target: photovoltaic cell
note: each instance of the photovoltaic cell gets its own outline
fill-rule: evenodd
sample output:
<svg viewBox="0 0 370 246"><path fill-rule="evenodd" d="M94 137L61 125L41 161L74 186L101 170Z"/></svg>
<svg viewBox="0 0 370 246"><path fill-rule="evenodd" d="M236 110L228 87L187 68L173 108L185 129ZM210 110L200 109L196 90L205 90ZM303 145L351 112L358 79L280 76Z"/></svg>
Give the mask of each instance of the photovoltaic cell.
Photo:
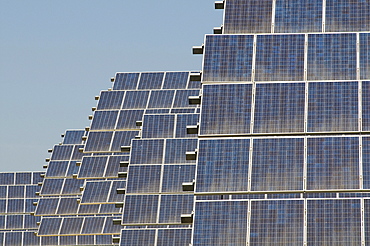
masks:
<svg viewBox="0 0 370 246"><path fill-rule="evenodd" d="M370 79L370 48L368 45L370 42L370 34L368 33L360 33L360 78L364 80L365 79Z"/></svg>
<svg viewBox="0 0 370 246"><path fill-rule="evenodd" d="M171 138L174 136L175 116L176 115L144 115L143 125L142 130L142 138Z"/></svg>
<svg viewBox="0 0 370 246"><path fill-rule="evenodd" d="M160 72L156 72L158 73L142 73L141 75L139 84L138 89L161 89L162 84L164 75L164 73Z"/></svg>
<svg viewBox="0 0 370 246"><path fill-rule="evenodd" d="M361 244L361 209L360 200L354 200L311 200L307 201L307 241L308 245L346 245L353 246Z"/></svg>
<svg viewBox="0 0 370 246"><path fill-rule="evenodd" d="M122 202L124 199L124 194L117 194L117 189L120 188L125 188L126 186L126 181L112 181L111 191L109 195L108 202L111 203L118 202Z"/></svg>
<svg viewBox="0 0 370 246"><path fill-rule="evenodd" d="M116 127L115 126L117 120L118 112L120 111L95 111L93 119L91 125L90 129L93 130L112 130Z"/></svg>
<svg viewBox="0 0 370 246"><path fill-rule="evenodd" d="M16 172L15 175L16 177L15 182L16 186L18 184L32 184L32 173L30 172Z"/></svg>
<svg viewBox="0 0 370 246"><path fill-rule="evenodd" d="M163 175L162 188L162 192L175 192L177 193L182 192L182 183L185 182L189 182L193 181L194 178L195 180L195 165L167 165L165 166L164 167Z"/></svg>
<svg viewBox="0 0 370 246"><path fill-rule="evenodd" d="M156 140L133 140L132 142L131 155L130 164L162 164L163 160L163 154L164 140L160 139Z"/></svg>
<svg viewBox="0 0 370 246"><path fill-rule="evenodd" d="M43 218L41 222L40 226L38 230L38 234L39 236L48 235L55 235L59 233L60 227L62 222L62 218Z"/></svg>
<svg viewBox="0 0 370 246"><path fill-rule="evenodd" d="M197 143L198 143L197 139L167 139L166 142L165 160L165 164L174 164L195 163L195 160L186 160L186 152L189 151L194 151L197 147Z"/></svg>
<svg viewBox="0 0 370 246"><path fill-rule="evenodd" d="M111 182L107 181L89 181L91 182L86 182L83 193L81 201L82 204L87 203L106 203L107 201L108 196L110 192Z"/></svg>
<svg viewBox="0 0 370 246"><path fill-rule="evenodd" d="M53 151L50 159L53 160L70 160L74 145L55 145L53 149Z"/></svg>
<svg viewBox="0 0 370 246"><path fill-rule="evenodd" d="M77 202L77 198L60 198L60 200L57 212L56 214L60 215L75 214L77 213L79 205Z"/></svg>
<svg viewBox="0 0 370 246"><path fill-rule="evenodd" d="M356 80L356 35L351 33L347 33L345 34L309 34L308 39L307 76L308 80Z"/></svg>
<svg viewBox="0 0 370 246"><path fill-rule="evenodd" d="M121 146L130 146L131 144L131 140L135 138L139 133L139 131L116 131L113 138L112 145L110 150L114 152L121 152Z"/></svg>
<svg viewBox="0 0 370 246"><path fill-rule="evenodd" d="M25 212L25 208L24 199L8 199L7 209L7 213L23 213Z"/></svg>
<svg viewBox="0 0 370 246"><path fill-rule="evenodd" d="M61 229L59 234L62 235L67 235L80 234L84 218L75 217L73 218L64 218L63 220Z"/></svg>
<svg viewBox="0 0 370 246"><path fill-rule="evenodd" d="M121 232L122 226L120 225L114 225L113 223L113 219L120 219L117 217L108 217L107 216L106 221L103 233L106 234L106 233L119 234Z"/></svg>
<svg viewBox="0 0 370 246"><path fill-rule="evenodd" d="M227 82L240 81L251 81L252 62L253 44L253 35L206 35L206 43L204 52L203 78L203 82L219 82L223 81ZM223 27L226 28L226 23Z"/></svg>
<svg viewBox="0 0 370 246"><path fill-rule="evenodd" d="M115 77L114 86L113 85L113 90L134 90L136 89L140 73L117 73Z"/></svg>
<svg viewBox="0 0 370 246"><path fill-rule="evenodd" d="M86 156L89 155L79 151L79 149L84 147L84 145L75 145L72 155L71 160L75 160L77 161L82 159L82 157L86 155ZM71 161L70 163L72 163Z"/></svg>
<svg viewBox="0 0 370 246"><path fill-rule="evenodd" d="M107 131L105 132L89 132L88 138L84 151L89 152L95 152L93 151L102 152L108 152L109 150L113 134L113 132L111 131Z"/></svg>
<svg viewBox="0 0 370 246"><path fill-rule="evenodd" d="M280 0L276 1L275 14L275 27L274 29L275 33L291 33L314 32L321 32L322 28L322 13L323 5L322 0L312 0L308 1L304 0Z"/></svg>
<svg viewBox="0 0 370 246"><path fill-rule="evenodd" d="M160 208L159 223L167 223L165 224L171 223L169 224L174 223L181 224L181 214L191 214L193 207L194 195L162 195L161 198Z"/></svg>
<svg viewBox="0 0 370 246"><path fill-rule="evenodd" d="M152 229L147 229L145 230L122 230L121 233L120 246L143 246L141 245L154 246L155 244L155 240L156 230Z"/></svg>
<svg viewBox="0 0 370 246"><path fill-rule="evenodd" d="M40 245L40 240L41 242L40 238L35 235L34 232L23 232L23 246L29 246Z"/></svg>
<svg viewBox="0 0 370 246"><path fill-rule="evenodd" d="M244 191L248 191L248 176L249 162L248 164L249 156L249 139L218 139L214 140L199 140L198 166L197 173L196 192L211 192Z"/></svg>
<svg viewBox="0 0 370 246"><path fill-rule="evenodd" d="M199 114L178 114L177 116L176 127L175 138L197 138L198 134L188 134L187 131L186 127L192 125L197 125L198 122L199 124Z"/></svg>
<svg viewBox="0 0 370 246"><path fill-rule="evenodd" d="M178 90L177 89L173 107L174 108L182 108L191 107L195 107L198 105L190 105L189 102L189 96L199 96L199 90Z"/></svg>
<svg viewBox="0 0 370 246"><path fill-rule="evenodd" d="M77 194L75 195L81 194L80 187L83 186L85 180L81 179L65 179L65 183L63 188L62 195L72 195Z"/></svg>
<svg viewBox="0 0 370 246"><path fill-rule="evenodd" d="M66 175L67 170L69 166L69 162L67 161L53 161L49 162L46 174L46 177L65 177Z"/></svg>
<svg viewBox="0 0 370 246"><path fill-rule="evenodd" d="M189 81L188 85L188 89L200 89L201 87L201 82L199 81Z"/></svg>
<svg viewBox="0 0 370 246"><path fill-rule="evenodd" d="M0 173L0 185L13 185L15 181L15 177L14 173Z"/></svg>
<svg viewBox="0 0 370 246"><path fill-rule="evenodd" d="M252 84L228 84L226 85L206 85L203 87L202 108L201 118L200 135L236 134L250 133L250 120L251 114L252 92Z"/></svg>
<svg viewBox="0 0 370 246"><path fill-rule="evenodd" d="M370 4L368 1L360 0L355 1L337 0L326 0L326 32L345 32L349 31L353 32L358 31L369 31L370 18L368 14L370 11Z"/></svg>
<svg viewBox="0 0 370 246"><path fill-rule="evenodd" d="M193 236L193 244L196 245L245 245L247 236L247 225L248 201L217 201L215 202L196 202L195 209Z"/></svg>
<svg viewBox="0 0 370 246"><path fill-rule="evenodd" d="M362 84L362 130L365 131L369 131L370 129L370 82L368 81L363 81Z"/></svg>
<svg viewBox="0 0 370 246"><path fill-rule="evenodd" d="M25 186L21 186L17 185L18 186L8 186L8 198L24 198L25 194Z"/></svg>
<svg viewBox="0 0 370 246"><path fill-rule="evenodd" d="M101 234L102 232L105 220L105 217L86 217L84 223L81 233L84 234Z"/></svg>
<svg viewBox="0 0 370 246"><path fill-rule="evenodd" d="M187 246L192 243L191 242L191 234L192 230L190 229L160 229L159 228L158 233L157 245L166 246Z"/></svg>
<svg viewBox="0 0 370 246"><path fill-rule="evenodd" d="M141 127L137 126L136 125L136 121L142 121L144 110L122 110L120 112L116 128L117 130L130 129L137 129Z"/></svg>
<svg viewBox="0 0 370 246"><path fill-rule="evenodd" d="M185 89L186 87L189 75L189 72L167 72L165 78L163 86L163 89Z"/></svg>
<svg viewBox="0 0 370 246"><path fill-rule="evenodd" d="M255 81L303 81L304 72L304 45L305 39L304 35L259 35L257 38L256 65L256 74Z"/></svg>
<svg viewBox="0 0 370 246"><path fill-rule="evenodd" d="M108 157L104 156L106 157L84 157L82 160L81 166L78 174L78 178L90 178L101 177L105 174L104 173L106 166L106 164Z"/></svg>
<svg viewBox="0 0 370 246"><path fill-rule="evenodd" d="M362 169L363 175L363 188L366 189L370 189L370 138L368 137L363 137L362 140L362 161L363 171Z"/></svg>
<svg viewBox="0 0 370 246"><path fill-rule="evenodd" d="M63 144L81 144L82 140L83 135L84 137L85 131L81 130L67 130L63 139Z"/></svg>
<svg viewBox="0 0 370 246"><path fill-rule="evenodd" d="M119 109L121 108L122 101L124 96L124 91L102 91L100 97L97 108L98 110Z"/></svg>
<svg viewBox="0 0 370 246"><path fill-rule="evenodd" d="M129 166L129 174L126 193L158 193L160 190L160 182L162 166L160 165L149 165L145 166L139 165L141 166Z"/></svg>
<svg viewBox="0 0 370 246"><path fill-rule="evenodd" d="M145 114L168 114L170 111L170 109L147 109L145 112Z"/></svg>
<svg viewBox="0 0 370 246"><path fill-rule="evenodd" d="M227 0L225 8L225 14L223 32L226 34L251 33L271 33L272 13L272 0L247 0L249 1L241 0Z"/></svg>
<svg viewBox="0 0 370 246"><path fill-rule="evenodd" d="M122 107L124 109L144 109L146 108L149 95L149 91L127 91L126 94Z"/></svg>
<svg viewBox="0 0 370 246"><path fill-rule="evenodd" d="M256 87L255 106L254 123L254 127L253 131L256 133L274 133L297 132L303 132L304 130L305 93L305 83L275 83L273 84L257 84Z"/></svg>
<svg viewBox="0 0 370 246"><path fill-rule="evenodd" d="M43 183L43 185L40 192L41 195L55 195L60 194L64 183L64 179L45 179Z"/></svg>
<svg viewBox="0 0 370 246"><path fill-rule="evenodd" d="M358 82L318 82L316 83L309 83L308 106L308 122L307 131L310 132L337 131L358 131L358 120L359 116L358 111Z"/></svg>
<svg viewBox="0 0 370 246"><path fill-rule="evenodd" d="M5 245L22 245L22 232L7 232L5 238Z"/></svg>
<svg viewBox="0 0 370 246"><path fill-rule="evenodd" d="M158 206L158 202L159 196L157 195L126 195L124 212L123 215L123 224L145 224L156 223Z"/></svg>
<svg viewBox="0 0 370 246"><path fill-rule="evenodd" d="M356 137L328 137L324 138L307 138L307 189L310 190L335 189L359 189L359 139Z"/></svg>
<svg viewBox="0 0 370 246"><path fill-rule="evenodd" d="M117 177L119 171L123 169L121 168L120 167L120 161L128 161L130 157L126 156L110 156L108 162L104 177Z"/></svg>
<svg viewBox="0 0 370 246"><path fill-rule="evenodd" d="M23 215L7 215L6 218L6 228L4 229L20 229L24 228L23 225L24 218Z"/></svg>
<svg viewBox="0 0 370 246"><path fill-rule="evenodd" d="M157 91L152 91L150 97L148 108L170 108L172 107L173 99L175 92L175 90L159 90Z"/></svg>
<svg viewBox="0 0 370 246"><path fill-rule="evenodd" d="M298 245L303 244L304 208L304 204L303 200L283 200L275 201L269 200L271 201L252 201L251 209L250 242L253 245Z"/></svg>

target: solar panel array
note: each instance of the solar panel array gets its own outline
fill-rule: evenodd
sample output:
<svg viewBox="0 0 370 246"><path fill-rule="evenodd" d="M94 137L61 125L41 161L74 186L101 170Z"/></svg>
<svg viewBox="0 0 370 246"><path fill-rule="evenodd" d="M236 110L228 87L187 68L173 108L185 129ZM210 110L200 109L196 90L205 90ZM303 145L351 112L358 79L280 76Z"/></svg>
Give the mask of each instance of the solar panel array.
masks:
<svg viewBox="0 0 370 246"><path fill-rule="evenodd" d="M297 1L287 0L226 0L220 3L225 9L222 34L206 35L203 50L203 67L201 74L190 72L163 72L117 73L113 79L113 88L101 92L92 117L91 125L83 130L69 130L64 135L63 141L52 149L45 174L35 173L0 173L0 245L169 245L366 245L370 238L370 108L369 23L370 2L366 1L328 0Z"/></svg>

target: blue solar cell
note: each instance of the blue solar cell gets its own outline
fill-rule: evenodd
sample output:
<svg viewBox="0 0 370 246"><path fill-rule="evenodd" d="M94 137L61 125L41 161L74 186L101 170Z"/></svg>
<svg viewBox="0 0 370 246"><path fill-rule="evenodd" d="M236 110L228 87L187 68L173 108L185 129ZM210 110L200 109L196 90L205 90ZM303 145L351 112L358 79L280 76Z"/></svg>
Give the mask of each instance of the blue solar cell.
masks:
<svg viewBox="0 0 370 246"><path fill-rule="evenodd" d="M5 245L22 245L22 232L7 232L5 238Z"/></svg>
<svg viewBox="0 0 370 246"><path fill-rule="evenodd" d="M24 198L25 196L25 186L21 186L17 185L18 186L9 186L8 189L8 198Z"/></svg>
<svg viewBox="0 0 370 246"><path fill-rule="evenodd" d="M86 217L85 219L81 233L84 234L100 234L102 233L105 220L105 217Z"/></svg>
<svg viewBox="0 0 370 246"><path fill-rule="evenodd" d="M81 179L65 179L65 181L61 195L75 195L81 194L80 187L83 186L85 180Z"/></svg>
<svg viewBox="0 0 370 246"><path fill-rule="evenodd" d="M167 164L174 164L195 163L195 160L186 160L186 152L189 151L194 151L197 147L197 143L198 143L197 139L167 139L166 142L165 159L164 163Z"/></svg>
<svg viewBox="0 0 370 246"><path fill-rule="evenodd" d="M363 79L370 79L370 48L368 45L370 41L370 34L368 33L360 33L360 78Z"/></svg>
<svg viewBox="0 0 370 246"><path fill-rule="evenodd" d="M305 39L304 35L259 35L257 38L256 65L256 74L255 81L303 81L304 77L304 47Z"/></svg>
<svg viewBox="0 0 370 246"><path fill-rule="evenodd" d="M69 130L63 135L65 135L63 139L63 144L81 144L82 140L82 138L85 134L85 131L81 130Z"/></svg>
<svg viewBox="0 0 370 246"><path fill-rule="evenodd" d="M91 125L90 129L93 130L113 130L115 127L119 111L95 111L93 119Z"/></svg>
<svg viewBox="0 0 370 246"><path fill-rule="evenodd" d="M222 81L226 82L241 81L251 81L252 62L253 44L253 35L208 35L206 38L206 42L204 54L203 77L203 82L211 82Z"/></svg>
<svg viewBox="0 0 370 246"><path fill-rule="evenodd" d="M160 183L162 167L161 165L148 165L144 166L140 165L141 166L129 166L129 173L126 193L158 193L160 190Z"/></svg>
<svg viewBox="0 0 370 246"><path fill-rule="evenodd" d="M129 129L136 129L140 128L140 127L136 125L136 121L142 121L144 110L121 110L120 113L117 123L116 129L118 130Z"/></svg>
<svg viewBox="0 0 370 246"><path fill-rule="evenodd" d="M355 200L307 200L307 245L361 245L361 210L360 199Z"/></svg>
<svg viewBox="0 0 370 246"><path fill-rule="evenodd" d="M362 140L362 162L363 184L363 188L366 189L370 189L370 138L368 137L363 137Z"/></svg>
<svg viewBox="0 0 370 246"><path fill-rule="evenodd" d="M15 174L13 173L0 173L0 185L13 185L15 181Z"/></svg>
<svg viewBox="0 0 370 246"><path fill-rule="evenodd" d="M163 89L185 89L188 81L189 73L190 72L167 72L165 78L163 86Z"/></svg>
<svg viewBox="0 0 370 246"><path fill-rule="evenodd" d="M53 152L50 159L53 160L70 160L71 156L74 146L72 145L55 145L53 149Z"/></svg>
<svg viewBox="0 0 370 246"><path fill-rule="evenodd" d="M59 215L70 214L76 214L78 210L79 205L76 201L77 198L60 198L60 200L57 212L55 213Z"/></svg>
<svg viewBox="0 0 370 246"><path fill-rule="evenodd" d="M250 133L251 104L252 102L252 84L228 84L226 85L205 85L203 88L202 107L200 131L200 135L236 134Z"/></svg>
<svg viewBox="0 0 370 246"><path fill-rule="evenodd" d="M59 233L60 227L62 222L62 218L43 218L40 225L38 232L38 235L55 235Z"/></svg>
<svg viewBox="0 0 370 246"><path fill-rule="evenodd" d="M15 180L15 184L32 184L32 173L30 172L16 172L15 174L16 178Z"/></svg>
<svg viewBox="0 0 370 246"><path fill-rule="evenodd" d="M29 246L40 245L40 240L41 242L40 238L35 235L34 232L30 231L32 232L23 232L23 246Z"/></svg>
<svg viewBox="0 0 370 246"><path fill-rule="evenodd" d="M307 189L310 190L335 189L359 189L359 139L356 137L328 137L324 138L307 138Z"/></svg>
<svg viewBox="0 0 370 246"><path fill-rule="evenodd" d="M178 114L177 116L176 127L175 138L197 138L198 134L188 134L187 131L187 126L193 125L193 126L198 124L199 122L199 114Z"/></svg>
<svg viewBox="0 0 370 246"><path fill-rule="evenodd" d="M135 138L139 133L139 131L116 131L114 134L113 140L112 141L112 145L110 150L116 152L121 152L121 146L130 146L131 144L131 140Z"/></svg>
<svg viewBox="0 0 370 246"><path fill-rule="evenodd" d="M80 234L82 225L84 220L84 218L76 217L72 218L64 218L62 224L61 229L59 233L61 235L69 235Z"/></svg>
<svg viewBox="0 0 370 246"><path fill-rule="evenodd" d="M156 73L142 73L141 75L139 84L138 89L161 89L164 76L164 73L162 72L158 72Z"/></svg>
<svg viewBox="0 0 370 246"><path fill-rule="evenodd" d="M248 201L216 201L214 202L196 202L195 206L195 210L193 236L193 245L245 245L247 237L247 225Z"/></svg>
<svg viewBox="0 0 370 246"><path fill-rule="evenodd" d="M97 109L101 110L116 109L120 109L124 95L124 91L102 91L100 97L98 104Z"/></svg>
<svg viewBox="0 0 370 246"><path fill-rule="evenodd" d="M132 143L131 155L130 164L162 164L163 160L163 154L164 140L160 139L156 140L133 140Z"/></svg>
<svg viewBox="0 0 370 246"><path fill-rule="evenodd" d="M307 76L308 80L356 80L356 35L352 33L347 33L345 34L309 34L308 39Z"/></svg>
<svg viewBox="0 0 370 246"><path fill-rule="evenodd" d="M81 204L90 203L90 204L97 203L106 203L108 199L108 196L110 192L111 185L111 181L89 181L91 182L86 182L83 193L81 201Z"/></svg>
<svg viewBox="0 0 370 246"><path fill-rule="evenodd" d="M106 163L108 159L108 157L104 156L106 157L84 157L82 160L81 166L78 174L78 178L92 178L101 177L105 174L104 173L106 167Z"/></svg>
<svg viewBox="0 0 370 246"><path fill-rule="evenodd" d="M195 177L195 165L165 165L163 171L162 192L174 192L178 193L182 192L182 183L185 182L192 182Z"/></svg>
<svg viewBox="0 0 370 246"><path fill-rule="evenodd" d="M217 139L215 140L199 140L199 146L198 161L197 174L196 191L199 192L248 191L248 172L249 166L248 162L249 158L249 139Z"/></svg>
<svg viewBox="0 0 370 246"><path fill-rule="evenodd" d="M141 245L154 246L155 244L155 240L156 230L152 229L147 229L145 230L122 230L121 235L120 246L143 246Z"/></svg>
<svg viewBox="0 0 370 246"><path fill-rule="evenodd" d="M146 108L149 95L150 92L148 91L127 91L126 94L122 107L124 109L144 109Z"/></svg>
<svg viewBox="0 0 370 246"><path fill-rule="evenodd" d="M125 202L125 206L123 216L123 224L140 224L157 223L157 218L158 202L159 196L157 195L126 195Z"/></svg>
<svg viewBox="0 0 370 246"><path fill-rule="evenodd" d="M175 119L175 115L144 115L143 125L142 130L142 138L173 138L174 134Z"/></svg>
<svg viewBox="0 0 370 246"><path fill-rule="evenodd" d="M49 162L46 174L46 177L65 177L66 175L67 170L69 166L69 162L67 161L53 161Z"/></svg>
<svg viewBox="0 0 370 246"><path fill-rule="evenodd" d="M175 90L159 90L157 91L152 91L150 97L148 108L171 108L173 103L174 93L175 95Z"/></svg>
<svg viewBox="0 0 370 246"><path fill-rule="evenodd" d="M122 202L124 199L124 194L117 194L117 189L120 188L125 188L126 186L126 181L112 181L112 184L110 193L108 198L108 202L111 203L118 202ZM115 212L116 211L115 206L110 207L113 208Z"/></svg>
<svg viewBox="0 0 370 246"><path fill-rule="evenodd" d="M358 118L359 118L358 109L358 82L319 82L317 83L309 83L308 102L308 118L307 131L310 132L339 131L358 131L359 127Z"/></svg>
<svg viewBox="0 0 370 246"><path fill-rule="evenodd" d="M249 33L271 33L272 15L272 1L270 0L227 0L225 8L225 14L223 32L226 34Z"/></svg>
<svg viewBox="0 0 370 246"><path fill-rule="evenodd" d="M184 214L191 214L193 207L194 195L162 195L161 197L160 208L159 223L174 223L181 224L181 215Z"/></svg>
<svg viewBox="0 0 370 246"><path fill-rule="evenodd" d="M140 73L117 73L115 77L113 88L113 90L132 90L136 89Z"/></svg>
<svg viewBox="0 0 370 246"><path fill-rule="evenodd" d="M120 161L128 161L130 157L126 156L110 156L108 162L104 176L105 177L109 178L110 177L117 177L119 171L124 171L127 169L125 168L120 168Z"/></svg>
<svg viewBox="0 0 370 246"><path fill-rule="evenodd" d="M254 122L253 132L258 133L274 133L297 132L304 132L305 93L305 83L277 83L275 84L257 84L256 88Z"/></svg>
<svg viewBox="0 0 370 246"><path fill-rule="evenodd" d="M111 140L112 140L113 132L109 131L105 131L107 132L89 132L88 138L84 151L89 152L108 152L110 148Z"/></svg>
<svg viewBox="0 0 370 246"><path fill-rule="evenodd" d="M275 14L275 22L274 33L292 33L315 32L321 32L322 28L322 13L323 5L322 0L313 0L309 1L303 0L280 0L276 1Z"/></svg>
<svg viewBox="0 0 370 246"><path fill-rule="evenodd" d="M159 231L158 229L158 234L157 245L166 246L186 246L190 244L191 244L191 238L192 230L190 229L160 229Z"/></svg>
<svg viewBox="0 0 370 246"><path fill-rule="evenodd" d="M199 96L199 90L177 90L173 106L173 108L182 108L197 107L197 105L193 105L189 104L189 96Z"/></svg>
<svg viewBox="0 0 370 246"><path fill-rule="evenodd" d="M40 193L42 195L55 195L60 194L64 183L64 179L45 179L42 187Z"/></svg>

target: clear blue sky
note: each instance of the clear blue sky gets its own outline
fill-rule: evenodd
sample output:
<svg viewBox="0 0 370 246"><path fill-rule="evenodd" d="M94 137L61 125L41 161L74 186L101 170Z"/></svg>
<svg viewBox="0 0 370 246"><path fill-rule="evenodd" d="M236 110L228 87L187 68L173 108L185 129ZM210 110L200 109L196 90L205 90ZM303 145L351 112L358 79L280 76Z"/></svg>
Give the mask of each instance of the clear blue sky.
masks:
<svg viewBox="0 0 370 246"><path fill-rule="evenodd" d="M0 86L1 90L0 137L0 172L41 170L48 155L47 150L61 141L60 135L67 129L82 129L91 123L87 118L96 103L93 97L111 86L110 78L117 72L144 71L176 71L201 70L201 56L191 55L191 46L201 45L204 39L204 34L212 33L213 27L222 25L223 10L214 10L214 0L188 0L184 1L174 0L139 0L135 1L119 0L100 1L94 0L65 0L61 1L39 0L28 1L20 0L0 0Z"/></svg>

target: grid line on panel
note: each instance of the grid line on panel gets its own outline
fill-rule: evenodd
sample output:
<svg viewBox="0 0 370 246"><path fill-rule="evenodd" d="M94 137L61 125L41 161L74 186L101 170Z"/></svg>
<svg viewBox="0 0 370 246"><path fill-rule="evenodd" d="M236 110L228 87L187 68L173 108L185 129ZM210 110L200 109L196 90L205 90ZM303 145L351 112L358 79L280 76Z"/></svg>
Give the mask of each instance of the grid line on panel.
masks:
<svg viewBox="0 0 370 246"><path fill-rule="evenodd" d="M166 72L166 74L163 85L162 89L185 89L187 85L189 74L189 72Z"/></svg>
<svg viewBox="0 0 370 246"><path fill-rule="evenodd" d="M139 79L139 73L117 73L115 77L113 88L113 90L135 90L137 86Z"/></svg>
<svg viewBox="0 0 370 246"><path fill-rule="evenodd" d="M125 91L102 91L98 102L97 109L100 110L107 110L120 109L121 107L122 101L125 94Z"/></svg>
<svg viewBox="0 0 370 246"><path fill-rule="evenodd" d="M156 72L154 73L141 73L141 75L140 80L138 85L138 89L161 89L163 82L164 77L164 73L162 72Z"/></svg>
<svg viewBox="0 0 370 246"><path fill-rule="evenodd" d="M148 107L147 106L149 95L151 91L127 91L125 95L125 97L122 104L122 109L145 109Z"/></svg>

